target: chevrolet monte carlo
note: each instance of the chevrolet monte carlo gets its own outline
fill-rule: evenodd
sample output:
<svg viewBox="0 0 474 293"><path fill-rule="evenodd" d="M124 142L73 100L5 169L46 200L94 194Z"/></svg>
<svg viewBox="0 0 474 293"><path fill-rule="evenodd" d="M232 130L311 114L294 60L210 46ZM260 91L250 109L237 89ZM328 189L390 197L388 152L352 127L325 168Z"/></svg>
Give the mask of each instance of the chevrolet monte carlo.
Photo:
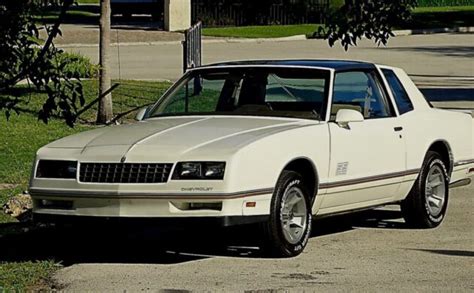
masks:
<svg viewBox="0 0 474 293"><path fill-rule="evenodd" d="M219 63L190 70L178 81L152 106L139 112L135 124L99 128L61 139L38 150L30 184L36 220L61 221L65 219L133 218L163 220L171 226L185 220L209 222L216 221L225 226L260 222L264 250L275 256L289 257L300 254L306 246L311 230L313 218L322 216L398 203L407 225L420 228L433 228L441 223L446 213L450 187L469 184L474 171L472 112L434 109L403 70L364 62L325 60L280 60Z"/></svg>

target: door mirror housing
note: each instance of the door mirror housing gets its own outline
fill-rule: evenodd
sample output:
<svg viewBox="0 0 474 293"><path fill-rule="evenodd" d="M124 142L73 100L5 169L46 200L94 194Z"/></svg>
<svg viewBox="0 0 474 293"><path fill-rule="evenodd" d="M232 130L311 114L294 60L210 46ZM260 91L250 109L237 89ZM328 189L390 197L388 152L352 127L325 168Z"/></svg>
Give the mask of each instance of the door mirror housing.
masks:
<svg viewBox="0 0 474 293"><path fill-rule="evenodd" d="M135 117L135 120L140 121L142 121L143 120L148 109L147 107L143 107L145 108L141 108L137 113Z"/></svg>
<svg viewBox="0 0 474 293"><path fill-rule="evenodd" d="M340 126L348 129L349 123L354 122L363 122L364 118L362 114L358 111L350 109L341 109L337 112L336 117L336 123Z"/></svg>

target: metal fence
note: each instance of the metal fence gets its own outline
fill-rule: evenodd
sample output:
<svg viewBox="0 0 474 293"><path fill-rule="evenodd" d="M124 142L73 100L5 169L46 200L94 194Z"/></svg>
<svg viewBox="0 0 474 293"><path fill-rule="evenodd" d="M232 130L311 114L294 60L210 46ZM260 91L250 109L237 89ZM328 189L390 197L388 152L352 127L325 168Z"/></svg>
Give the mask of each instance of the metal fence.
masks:
<svg viewBox="0 0 474 293"><path fill-rule="evenodd" d="M182 43L183 47L183 72L185 72L189 69L201 66L202 62L202 24L200 21L189 29L185 31L184 35L185 39Z"/></svg>
<svg viewBox="0 0 474 293"><path fill-rule="evenodd" d="M201 21L206 26L230 26L253 25L284 24L324 23L329 7L329 0L232 0L192 0L192 17L193 21Z"/></svg>

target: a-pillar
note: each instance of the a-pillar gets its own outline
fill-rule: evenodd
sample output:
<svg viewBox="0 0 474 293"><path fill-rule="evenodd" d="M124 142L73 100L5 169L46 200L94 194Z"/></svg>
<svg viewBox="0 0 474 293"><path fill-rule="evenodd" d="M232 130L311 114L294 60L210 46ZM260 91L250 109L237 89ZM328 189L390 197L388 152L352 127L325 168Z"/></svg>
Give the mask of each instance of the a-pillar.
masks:
<svg viewBox="0 0 474 293"><path fill-rule="evenodd" d="M164 0L164 7L165 29L167 31L176 31L188 29L191 25L191 0Z"/></svg>

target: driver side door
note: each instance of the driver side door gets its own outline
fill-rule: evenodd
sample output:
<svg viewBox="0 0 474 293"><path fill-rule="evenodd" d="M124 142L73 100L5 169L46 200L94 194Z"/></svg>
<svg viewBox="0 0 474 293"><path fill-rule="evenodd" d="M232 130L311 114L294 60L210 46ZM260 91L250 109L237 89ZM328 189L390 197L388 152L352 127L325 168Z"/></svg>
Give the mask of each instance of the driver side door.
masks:
<svg viewBox="0 0 474 293"><path fill-rule="evenodd" d="M325 186L326 194L320 211L334 212L371 206L390 201L396 194L406 169L405 156L405 146L403 136L403 130L398 123L394 108L382 83L378 72L374 69L367 71L352 71L336 73L329 126L331 147L329 175L329 181ZM351 109L359 112L365 117L363 122L352 122L347 125L339 125L335 122L336 114L340 109Z"/></svg>

